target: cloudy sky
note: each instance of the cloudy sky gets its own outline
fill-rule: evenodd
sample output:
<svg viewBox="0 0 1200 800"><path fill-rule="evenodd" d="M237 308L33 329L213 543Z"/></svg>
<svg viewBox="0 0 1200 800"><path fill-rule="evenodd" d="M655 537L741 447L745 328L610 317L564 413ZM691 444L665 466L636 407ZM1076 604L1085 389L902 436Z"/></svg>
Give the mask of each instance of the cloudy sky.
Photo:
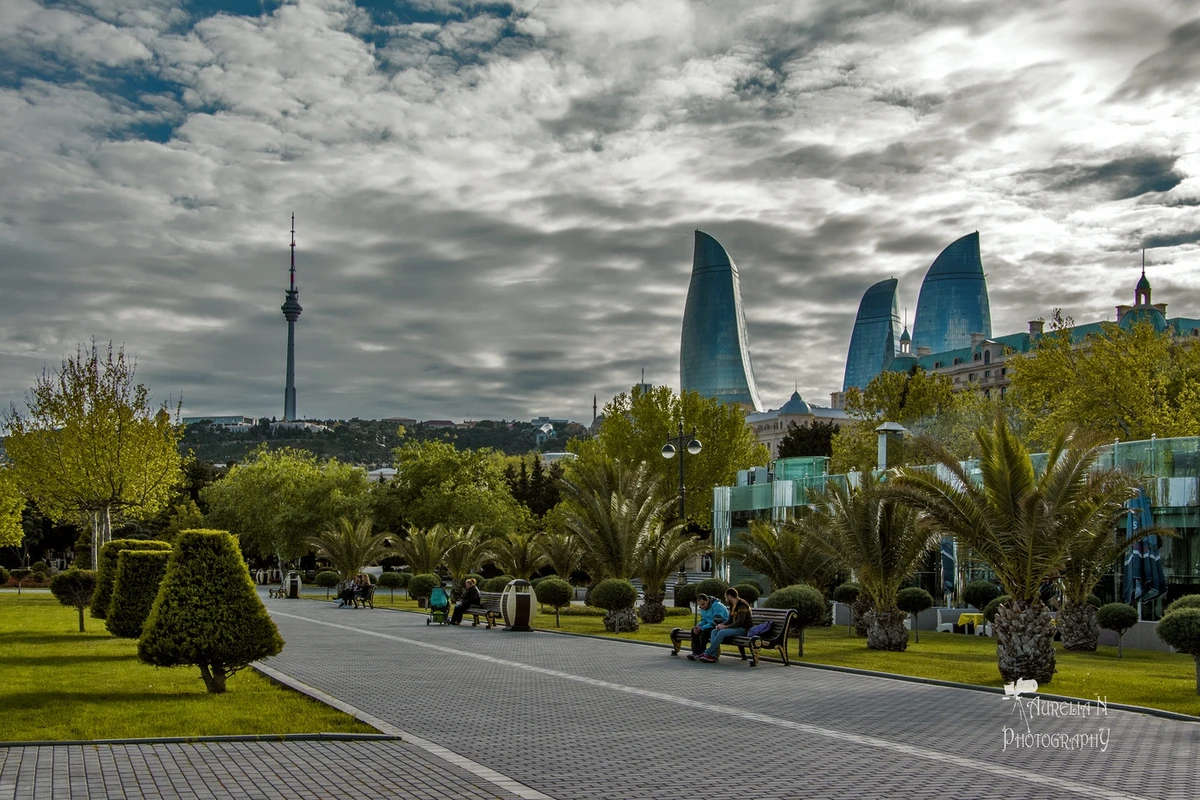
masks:
<svg viewBox="0 0 1200 800"><path fill-rule="evenodd" d="M696 227L715 236L738 262L755 371L764 403L777 408L794 388L821 404L839 387L857 301L870 283L895 275L911 320L921 277L943 245L979 229L996 334L1015 332L1058 306L1081 322L1112 317L1115 304L1130 301L1144 246L1156 300L1170 303L1168 314L1200 317L1200 0L692 0L420 0L404 3L339 0L0 0L0 403L19 402L40 371L91 338L124 344L157 401L182 394L185 414L282 415L286 328L280 309L287 283L289 214L296 213L301 318L297 324L299 413L309 417L526 418L542 414L588 421L594 392L602 403L640 378L677 387L679 337Z"/></svg>

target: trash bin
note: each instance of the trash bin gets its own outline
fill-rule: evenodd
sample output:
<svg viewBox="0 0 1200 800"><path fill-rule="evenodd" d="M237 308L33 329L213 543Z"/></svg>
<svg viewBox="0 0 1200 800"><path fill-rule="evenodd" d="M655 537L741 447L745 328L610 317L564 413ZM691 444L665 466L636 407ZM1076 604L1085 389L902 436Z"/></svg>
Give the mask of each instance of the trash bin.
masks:
<svg viewBox="0 0 1200 800"><path fill-rule="evenodd" d="M536 597L533 587L527 580L517 579L508 583L503 592L500 603L505 625L504 631L532 631L530 624L536 611Z"/></svg>
<svg viewBox="0 0 1200 800"><path fill-rule="evenodd" d="M286 597L293 599L298 599L300 595L300 591L302 584L300 574L296 571L288 571L286 579Z"/></svg>

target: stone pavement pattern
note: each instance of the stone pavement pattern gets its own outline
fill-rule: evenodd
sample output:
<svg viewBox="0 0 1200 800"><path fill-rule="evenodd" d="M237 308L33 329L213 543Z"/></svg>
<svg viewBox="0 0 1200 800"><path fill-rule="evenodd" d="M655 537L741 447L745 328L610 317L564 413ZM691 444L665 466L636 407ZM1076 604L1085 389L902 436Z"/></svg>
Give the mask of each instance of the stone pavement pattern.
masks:
<svg viewBox="0 0 1200 800"><path fill-rule="evenodd" d="M1110 709L1105 717L1032 718L1034 733L1092 734L1110 728L1108 751L1004 750L1004 727L1024 728L1011 703L1000 695L767 663L755 670L728 656L717 666L689 662L657 647L543 633L517 633L461 627L426 626L423 617L403 612L345 612L328 603L270 605L288 646L269 665L416 735L436 742L558 800L604 797L673 798L696 796L713 800L748 796L741 784L748 780L753 798L881 797L1010 798L1124 797L1194 798L1199 796L1200 725Z"/></svg>

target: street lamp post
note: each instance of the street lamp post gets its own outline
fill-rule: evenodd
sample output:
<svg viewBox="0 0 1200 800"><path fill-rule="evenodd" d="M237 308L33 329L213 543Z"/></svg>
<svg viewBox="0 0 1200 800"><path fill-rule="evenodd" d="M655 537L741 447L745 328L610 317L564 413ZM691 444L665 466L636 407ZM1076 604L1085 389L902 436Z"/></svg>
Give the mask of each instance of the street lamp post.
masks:
<svg viewBox="0 0 1200 800"><path fill-rule="evenodd" d="M678 435L667 439L667 443L660 452L665 459L673 458L678 450L679 456L679 516L681 524L685 524L686 519L685 508L685 493L684 470L685 452L694 456L699 454L702 449L702 443L696 438L696 430L694 425L691 432L685 435L683 422L681 418L678 427Z"/></svg>

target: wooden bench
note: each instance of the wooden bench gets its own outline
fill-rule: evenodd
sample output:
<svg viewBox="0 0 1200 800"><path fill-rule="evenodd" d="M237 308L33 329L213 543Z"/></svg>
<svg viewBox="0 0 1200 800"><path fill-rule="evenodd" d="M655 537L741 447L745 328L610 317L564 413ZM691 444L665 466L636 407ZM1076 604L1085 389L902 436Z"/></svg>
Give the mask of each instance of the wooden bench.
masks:
<svg viewBox="0 0 1200 800"><path fill-rule="evenodd" d="M374 610L373 599L377 586L374 584L370 584L364 596L359 596L356 592L353 602L355 608L358 608L361 602L362 607L368 607Z"/></svg>
<svg viewBox="0 0 1200 800"><path fill-rule="evenodd" d="M464 611L464 616L469 615L473 617L472 627L479 625L480 616L484 618L488 629L492 628L495 623L502 618L501 603L502 593L480 592L481 599L479 605L468 608Z"/></svg>
<svg viewBox="0 0 1200 800"><path fill-rule="evenodd" d="M796 612L792 609L754 608L752 612L753 626L768 621L772 625L765 634L758 636L738 636L725 639L721 644L738 647L742 660L747 660L746 648L750 650L751 668L758 665L760 649L777 649L785 666L790 664L787 647L791 624ZM669 633L673 646L672 656L677 656L684 642L691 643L691 628L675 628Z"/></svg>

